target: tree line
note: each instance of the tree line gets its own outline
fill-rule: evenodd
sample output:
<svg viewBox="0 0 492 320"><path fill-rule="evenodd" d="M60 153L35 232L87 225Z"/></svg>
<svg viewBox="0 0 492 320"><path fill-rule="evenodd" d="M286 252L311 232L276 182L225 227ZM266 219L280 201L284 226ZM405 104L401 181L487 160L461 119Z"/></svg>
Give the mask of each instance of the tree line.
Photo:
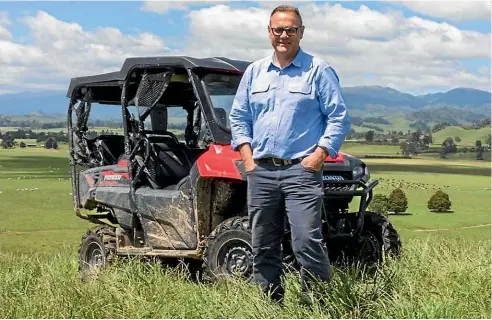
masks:
<svg viewBox="0 0 492 320"><path fill-rule="evenodd" d="M36 130L42 129L45 130L57 128L65 128L67 124L66 120L62 121L41 121L38 119L13 119L7 116L0 116L0 127L11 127L28 128ZM115 129L119 129L123 128L122 122L119 120L103 120L97 119L95 120L91 120L87 123L89 127L103 127Z"/></svg>

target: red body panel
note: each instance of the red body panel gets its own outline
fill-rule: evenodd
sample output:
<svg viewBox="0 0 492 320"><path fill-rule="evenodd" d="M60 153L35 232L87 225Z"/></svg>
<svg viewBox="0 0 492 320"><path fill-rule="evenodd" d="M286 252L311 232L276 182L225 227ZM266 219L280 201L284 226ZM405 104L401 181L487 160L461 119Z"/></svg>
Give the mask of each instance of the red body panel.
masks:
<svg viewBox="0 0 492 320"><path fill-rule="evenodd" d="M130 176L128 172L115 172L112 170L108 170L106 171L102 171L101 174L102 179L99 181L98 185L101 186L112 186L125 185L129 183Z"/></svg>
<svg viewBox="0 0 492 320"><path fill-rule="evenodd" d="M345 158L348 155L342 152L339 152L336 158L329 156L326 159L325 157L325 162L338 163L343 163Z"/></svg>
<svg viewBox="0 0 492 320"><path fill-rule="evenodd" d="M202 154L197 160L197 166L200 176L204 177L227 178L242 180L242 175L239 169L236 165L236 161L240 161L242 160L239 152L233 151L230 145L218 145L212 144L207 151ZM328 156L325 160L325 162L338 163L343 163L346 155L345 153L339 152L338 156L335 158Z"/></svg>
<svg viewBox="0 0 492 320"><path fill-rule="evenodd" d="M228 178L242 180L242 176L235 163L241 160L240 152L233 151L230 145L219 145L211 144L208 150L201 155L197 160L197 166L200 176L207 177Z"/></svg>

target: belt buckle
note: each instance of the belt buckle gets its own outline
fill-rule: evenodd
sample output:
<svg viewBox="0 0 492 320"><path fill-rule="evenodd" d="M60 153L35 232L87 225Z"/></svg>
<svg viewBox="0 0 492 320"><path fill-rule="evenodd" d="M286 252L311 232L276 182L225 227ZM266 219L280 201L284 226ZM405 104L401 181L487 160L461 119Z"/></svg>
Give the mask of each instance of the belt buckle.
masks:
<svg viewBox="0 0 492 320"><path fill-rule="evenodd" d="M292 164L292 160L287 159L283 160L285 159L279 159L274 157L273 156L272 161L275 166L279 166L288 165ZM278 160L281 162L277 163L277 161Z"/></svg>
<svg viewBox="0 0 492 320"><path fill-rule="evenodd" d="M283 161L280 159L273 157L272 158L272 163L276 166L281 166L283 165ZM278 160L282 161L279 163L275 162Z"/></svg>

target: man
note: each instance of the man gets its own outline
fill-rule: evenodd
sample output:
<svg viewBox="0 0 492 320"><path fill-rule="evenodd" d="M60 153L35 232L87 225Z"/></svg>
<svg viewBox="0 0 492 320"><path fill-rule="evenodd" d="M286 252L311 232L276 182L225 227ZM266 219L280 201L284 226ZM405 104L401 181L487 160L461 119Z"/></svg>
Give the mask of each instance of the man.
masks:
<svg viewBox="0 0 492 320"><path fill-rule="evenodd" d="M299 45L304 32L301 15L296 7L282 5L272 11L268 28L271 44L274 49L273 55L254 62L248 66L240 83L230 114L233 148L240 151L247 175L248 189L248 209L251 227L254 264L253 277L274 300L282 301L284 292L280 277L282 273L281 240L284 232L285 212L291 227L293 252L301 268L302 288L304 292L310 289L310 275L328 283L331 279L331 267L322 238L321 219L323 193L322 166L326 157L336 155L350 127L350 122L338 82L338 77L332 68L325 62L304 52Z"/></svg>

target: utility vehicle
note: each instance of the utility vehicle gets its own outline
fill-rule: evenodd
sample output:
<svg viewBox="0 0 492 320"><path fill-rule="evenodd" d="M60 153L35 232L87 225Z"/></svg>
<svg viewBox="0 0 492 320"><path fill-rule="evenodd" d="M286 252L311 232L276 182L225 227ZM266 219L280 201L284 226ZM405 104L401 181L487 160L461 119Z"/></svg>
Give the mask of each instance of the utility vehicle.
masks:
<svg viewBox="0 0 492 320"><path fill-rule="evenodd" d="M70 164L74 209L77 216L97 224L83 236L79 251L80 271L104 268L115 256L140 256L191 260L199 263L204 277L214 279L235 274L248 278L252 269L251 237L247 215L246 196L246 178L240 155L230 147L231 135L228 116L241 77L249 62L222 58L195 58L182 56L128 57L119 71L71 79L67 94L70 99L68 110L68 125ZM337 157L327 157L323 166L324 193L323 232L332 262L344 261L376 263L386 255L398 256L401 244L398 233L383 214L367 211L377 179L369 182L370 174L367 165L356 157L340 152ZM121 109L123 135L89 134L88 121L94 104ZM289 227L287 223L282 247L285 263L295 263L290 244ZM183 135L173 133L169 128L171 119L180 118L185 127ZM357 197L361 199L353 210L352 200Z"/></svg>

